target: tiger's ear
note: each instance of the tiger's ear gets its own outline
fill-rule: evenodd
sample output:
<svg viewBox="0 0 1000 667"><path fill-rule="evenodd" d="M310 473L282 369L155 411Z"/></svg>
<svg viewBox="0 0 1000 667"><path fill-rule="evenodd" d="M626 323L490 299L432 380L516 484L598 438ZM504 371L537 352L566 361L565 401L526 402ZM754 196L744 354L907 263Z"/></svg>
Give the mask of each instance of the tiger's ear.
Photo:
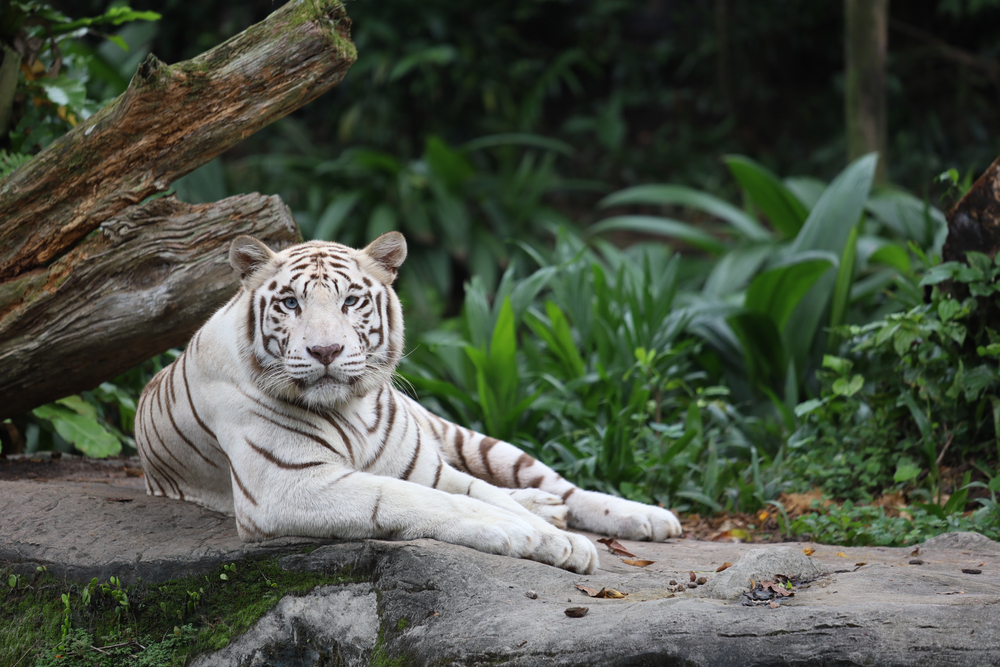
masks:
<svg viewBox="0 0 1000 667"><path fill-rule="evenodd" d="M271 260L276 255L270 249L257 239L247 236L240 236L232 241L229 255L230 263L240 274L241 281L253 274L256 270Z"/></svg>
<svg viewBox="0 0 1000 667"><path fill-rule="evenodd" d="M403 263L407 255L407 245L405 239L401 233L392 231L382 235L370 243L362 252L370 257L378 268L382 269L389 274L383 282L390 283L395 280L399 266Z"/></svg>

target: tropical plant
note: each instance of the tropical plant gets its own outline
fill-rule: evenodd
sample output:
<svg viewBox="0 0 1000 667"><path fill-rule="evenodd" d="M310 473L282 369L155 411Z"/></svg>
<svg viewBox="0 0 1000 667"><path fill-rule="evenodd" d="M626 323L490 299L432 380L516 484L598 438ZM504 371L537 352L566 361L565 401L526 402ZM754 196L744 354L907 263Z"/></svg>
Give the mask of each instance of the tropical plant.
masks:
<svg viewBox="0 0 1000 667"><path fill-rule="evenodd" d="M790 450L808 454L794 459L791 466L803 486L816 485L838 498L868 499L881 493L902 490L917 500L924 499L923 507L935 517L965 511L973 472L992 492L1000 491L1000 400L996 399L1000 386L1000 312L995 303L1000 284L1000 267L986 255L969 251L966 263L949 262L933 266L922 279L921 286L933 286L930 302L867 324L845 327L846 356L825 358L822 395L795 408L802 424L788 440Z"/></svg>
<svg viewBox="0 0 1000 667"><path fill-rule="evenodd" d="M518 281L512 268L505 273L491 306L481 280L469 283L462 317L424 335L403 366L404 375L427 405L448 418L514 442L581 485L678 508L758 508L785 488L776 437L763 422L742 416L728 401L728 390L712 384L697 362L703 344L686 331L694 312L678 305L680 259L661 244L646 244L623 251L598 240L594 251L564 228L550 257L526 248L540 268Z"/></svg>
<svg viewBox="0 0 1000 667"><path fill-rule="evenodd" d="M701 294L684 302L700 313L693 327L705 338L725 369L727 382L740 399L752 398L754 389L770 397L787 417L813 376L824 353L837 347L838 338L827 336L827 329L848 322L865 321L880 313L910 305L918 299L912 254L941 247L945 227L943 217L936 209L897 189L871 191L876 158L870 154L851 163L827 186L813 179L780 179L758 163L739 155L723 158L743 193L743 209L711 195L685 186L667 185L636 186L610 195L600 202L603 208L631 206L681 207L722 222L695 225L659 215L614 215L599 222L588 230L594 235L625 231L666 236L710 255L715 263L702 284Z"/></svg>

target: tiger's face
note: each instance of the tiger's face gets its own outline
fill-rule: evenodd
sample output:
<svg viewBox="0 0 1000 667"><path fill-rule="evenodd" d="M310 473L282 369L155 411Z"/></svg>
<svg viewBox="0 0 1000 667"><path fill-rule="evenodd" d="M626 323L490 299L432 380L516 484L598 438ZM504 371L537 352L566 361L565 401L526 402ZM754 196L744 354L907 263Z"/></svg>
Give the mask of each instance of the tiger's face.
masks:
<svg viewBox="0 0 1000 667"><path fill-rule="evenodd" d="M376 389L391 379L403 349L403 325L400 304L391 284L406 254L406 245L401 233L389 232L359 251L339 244L319 241L307 242L275 254L257 240L242 236L233 241L229 260L241 274L244 291L249 293L246 327L247 337L244 351L255 364L258 386L268 394L309 407L333 406Z"/></svg>

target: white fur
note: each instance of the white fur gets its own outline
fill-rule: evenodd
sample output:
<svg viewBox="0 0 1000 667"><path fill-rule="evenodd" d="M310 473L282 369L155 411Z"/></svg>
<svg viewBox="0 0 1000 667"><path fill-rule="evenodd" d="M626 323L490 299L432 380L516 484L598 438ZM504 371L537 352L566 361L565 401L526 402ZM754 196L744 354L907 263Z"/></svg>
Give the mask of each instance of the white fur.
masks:
<svg viewBox="0 0 1000 667"><path fill-rule="evenodd" d="M528 558L586 574L598 566L597 550L588 538L558 529L570 526L626 538L662 540L680 533L680 524L670 511L579 489L515 447L443 420L393 388L391 379L402 350L402 318L398 300L389 284L407 252L402 237L391 232L361 251L315 241L274 254L250 238L236 240L230 257L244 278L241 292L196 334L182 356L152 380L141 396L136 419L136 439L150 494L186 499L234 516L242 539L257 540L283 535L349 538L434 538L492 553ZM340 349L333 361L316 351Z"/></svg>

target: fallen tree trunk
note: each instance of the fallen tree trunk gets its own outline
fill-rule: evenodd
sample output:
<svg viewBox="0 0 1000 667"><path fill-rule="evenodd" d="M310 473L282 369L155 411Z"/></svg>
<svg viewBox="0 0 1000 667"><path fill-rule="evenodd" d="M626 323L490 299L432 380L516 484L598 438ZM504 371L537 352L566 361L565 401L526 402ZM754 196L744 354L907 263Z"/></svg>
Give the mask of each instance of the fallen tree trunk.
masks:
<svg viewBox="0 0 1000 667"><path fill-rule="evenodd" d="M127 91L0 183L0 282L52 262L110 217L156 193L165 192L173 181L202 165L266 125L309 102L338 83L357 56L349 37L350 23L339 0L300 0L291 2L260 23L194 59L168 66L151 56L140 65Z"/></svg>
<svg viewBox="0 0 1000 667"><path fill-rule="evenodd" d="M168 189L173 181L204 164L264 126L311 101L338 83L357 56L349 34L350 23L339 0L294 0L258 24L195 59L168 66L150 56L138 69L127 91L0 183L0 420L53 400L98 385L165 349L182 344L205 319L235 291L236 280L227 262L228 243L238 234L251 234L278 248L301 239L296 224L279 199L249 194L202 206L187 205L170 198L141 202Z"/></svg>
<svg viewBox="0 0 1000 667"><path fill-rule="evenodd" d="M0 419L20 414L40 404L93 387L168 348L180 345L238 288L238 277L228 263L229 241L240 233L254 236L276 249L301 240L296 223L279 197L253 194L233 197L212 204L190 205L169 196L132 208L101 226L103 230L48 267L0 285L0 300L7 304L0 314Z"/></svg>

